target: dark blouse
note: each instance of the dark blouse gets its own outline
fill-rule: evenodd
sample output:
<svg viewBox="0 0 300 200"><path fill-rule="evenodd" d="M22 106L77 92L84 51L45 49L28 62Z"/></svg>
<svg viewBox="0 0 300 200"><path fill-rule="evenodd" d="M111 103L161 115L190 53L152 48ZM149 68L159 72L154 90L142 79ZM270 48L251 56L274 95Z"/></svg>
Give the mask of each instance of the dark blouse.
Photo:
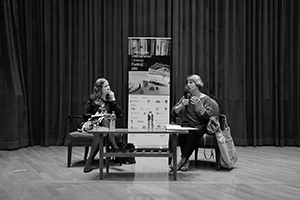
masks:
<svg viewBox="0 0 300 200"><path fill-rule="evenodd" d="M95 101L93 99L89 98L84 107L83 111L83 115L84 121L86 121L93 115L98 111L100 105L95 104ZM122 113L122 110L117 101L104 101L106 110L107 110L107 113L112 113L114 110L117 117L118 119Z"/></svg>

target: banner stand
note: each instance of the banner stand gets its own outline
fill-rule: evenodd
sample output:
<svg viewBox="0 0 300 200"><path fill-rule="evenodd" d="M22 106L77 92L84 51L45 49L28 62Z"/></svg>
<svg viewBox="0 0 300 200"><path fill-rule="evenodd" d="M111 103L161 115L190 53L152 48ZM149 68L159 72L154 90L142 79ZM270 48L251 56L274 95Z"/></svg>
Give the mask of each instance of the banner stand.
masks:
<svg viewBox="0 0 300 200"><path fill-rule="evenodd" d="M171 38L151 37L128 37L128 81L128 128L133 129L165 128L166 124L169 124L170 102L170 93L171 47ZM162 147L166 147L168 144L168 135L142 135L128 134L128 141L133 143L139 147L153 146Z"/></svg>

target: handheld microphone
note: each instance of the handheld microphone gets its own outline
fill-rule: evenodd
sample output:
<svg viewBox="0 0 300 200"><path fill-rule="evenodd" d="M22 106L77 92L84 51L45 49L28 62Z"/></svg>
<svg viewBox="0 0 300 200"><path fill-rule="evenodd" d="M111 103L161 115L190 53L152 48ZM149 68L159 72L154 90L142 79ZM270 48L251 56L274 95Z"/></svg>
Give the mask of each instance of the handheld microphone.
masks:
<svg viewBox="0 0 300 200"><path fill-rule="evenodd" d="M187 99L188 97L187 98L188 94L188 91L186 90L184 90L184 98Z"/></svg>
<svg viewBox="0 0 300 200"><path fill-rule="evenodd" d="M192 95L191 94L188 90L185 90L184 93L184 98L186 99L190 99Z"/></svg>
<svg viewBox="0 0 300 200"><path fill-rule="evenodd" d="M184 91L184 98L186 99L190 99L191 97L191 93L189 91L185 90ZM188 105L185 105L185 107L186 109Z"/></svg>

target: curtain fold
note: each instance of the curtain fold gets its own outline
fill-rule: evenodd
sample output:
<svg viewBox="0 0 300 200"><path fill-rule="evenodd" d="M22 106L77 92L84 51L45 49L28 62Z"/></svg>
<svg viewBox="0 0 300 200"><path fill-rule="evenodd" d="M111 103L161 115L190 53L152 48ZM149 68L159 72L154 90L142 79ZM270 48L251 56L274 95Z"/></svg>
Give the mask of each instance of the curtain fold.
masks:
<svg viewBox="0 0 300 200"><path fill-rule="evenodd" d="M5 27L0 32L0 67L1 65L0 72L1 76L0 85L1 90L0 95L0 128L0 149L9 149L22 147L30 144L28 116L28 112L27 89L25 85L26 73L22 54L23 42L22 16L23 8L23 4L13 0L1 3L0 8L0 21L1 27Z"/></svg>
<svg viewBox="0 0 300 200"><path fill-rule="evenodd" d="M84 104L92 90L93 83L99 77L107 78L124 112L119 126L127 127L127 94L128 86L127 38L132 36L143 37L172 37L171 106L182 96L186 77L190 74L199 74L204 82L203 92L217 97L222 104L236 145L253 146L271 145L280 146L300 146L300 140L300 102L300 82L299 77L300 41L299 37L300 27L300 2L296 0L257 0L253 1L241 0L122 0L67 0L36 0L28 1L4 0L0 3L0 19L1 31L0 50L1 122L0 149L14 149L30 145L40 145L47 146L64 144L67 132L67 114L81 114Z"/></svg>

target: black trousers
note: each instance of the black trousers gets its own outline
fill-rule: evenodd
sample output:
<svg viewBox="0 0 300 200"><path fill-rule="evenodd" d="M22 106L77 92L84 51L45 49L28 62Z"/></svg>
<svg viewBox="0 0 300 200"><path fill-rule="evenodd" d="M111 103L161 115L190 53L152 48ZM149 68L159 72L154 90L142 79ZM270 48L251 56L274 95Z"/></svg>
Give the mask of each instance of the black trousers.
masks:
<svg viewBox="0 0 300 200"><path fill-rule="evenodd" d="M199 141L207 131L207 127L208 126L204 125L200 127L199 126L199 130L195 130L189 131L189 134L179 134L178 138L181 151L181 157L183 157L189 159L193 152L198 146Z"/></svg>

